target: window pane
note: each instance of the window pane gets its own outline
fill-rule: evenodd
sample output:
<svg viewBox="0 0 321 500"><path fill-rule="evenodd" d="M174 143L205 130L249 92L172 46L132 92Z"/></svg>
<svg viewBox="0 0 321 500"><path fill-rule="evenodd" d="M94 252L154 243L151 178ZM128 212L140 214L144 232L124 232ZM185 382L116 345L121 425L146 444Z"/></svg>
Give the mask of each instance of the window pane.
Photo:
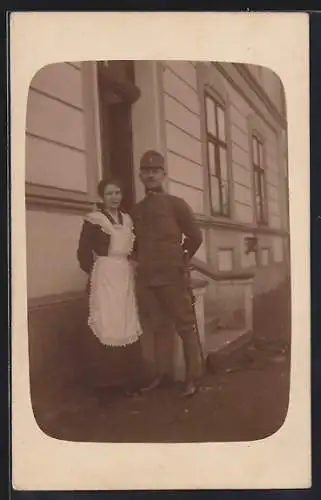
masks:
<svg viewBox="0 0 321 500"><path fill-rule="evenodd" d="M268 265L269 261L269 249L262 249L261 258L262 265L264 266Z"/></svg>
<svg viewBox="0 0 321 500"><path fill-rule="evenodd" d="M208 144L209 168L211 176L212 175L216 175L217 173L216 168L215 153L215 149L214 145L210 142Z"/></svg>
<svg viewBox="0 0 321 500"><path fill-rule="evenodd" d="M263 167L263 150L262 145L259 141L258 143L258 152L259 150L258 158L259 164L262 169Z"/></svg>
<svg viewBox="0 0 321 500"><path fill-rule="evenodd" d="M228 182L222 182L221 188L222 190L222 196L223 214L228 215L229 209L229 197L228 186Z"/></svg>
<svg viewBox="0 0 321 500"><path fill-rule="evenodd" d="M220 212L220 202L219 185L219 181L217 177L213 176L211 176L211 198L213 210L216 212Z"/></svg>
<svg viewBox="0 0 321 500"><path fill-rule="evenodd" d="M225 113L223 109L217 105L218 128L218 132L219 138L223 141L225 141Z"/></svg>
<svg viewBox="0 0 321 500"><path fill-rule="evenodd" d="M264 176L262 173L260 176L261 189L261 193L262 203L264 203L265 195L264 197L265 193Z"/></svg>
<svg viewBox="0 0 321 500"><path fill-rule="evenodd" d="M228 179L227 159L227 153L226 149L221 147L219 152L220 156L220 163L221 177L223 181L227 181Z"/></svg>
<svg viewBox="0 0 321 500"><path fill-rule="evenodd" d="M255 192L258 196L260 192L260 185L259 176L259 172L257 171L256 170L254 174L255 186Z"/></svg>
<svg viewBox="0 0 321 500"><path fill-rule="evenodd" d="M220 249L217 254L218 258L218 270L221 271L232 271L233 267L233 250L231 249Z"/></svg>
<svg viewBox="0 0 321 500"><path fill-rule="evenodd" d="M208 97L206 97L206 108L207 128L208 132L212 134L212 135L216 137L216 128L215 109L215 105L213 100Z"/></svg>
<svg viewBox="0 0 321 500"><path fill-rule="evenodd" d="M257 194L256 197L256 203L257 215L259 222L261 219L261 199L259 194Z"/></svg>
<svg viewBox="0 0 321 500"><path fill-rule="evenodd" d="M253 157L253 161L257 166L258 164L258 152L257 148L258 146L256 137L253 137L252 140L252 145Z"/></svg>

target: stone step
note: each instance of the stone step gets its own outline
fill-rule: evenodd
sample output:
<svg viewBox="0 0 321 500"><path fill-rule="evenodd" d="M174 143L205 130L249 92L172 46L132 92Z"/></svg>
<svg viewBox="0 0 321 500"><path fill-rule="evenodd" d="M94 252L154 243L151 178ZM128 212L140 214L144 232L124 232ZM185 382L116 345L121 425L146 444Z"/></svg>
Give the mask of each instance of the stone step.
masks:
<svg viewBox="0 0 321 500"><path fill-rule="evenodd" d="M252 339L252 332L247 329L227 330L214 330L212 328L209 334L205 329L205 338L203 352L207 368L208 371L213 372L225 366L228 366L234 358L241 354L245 348L249 345ZM178 364L176 365L175 376L178 380L183 380L185 372L181 349L180 356Z"/></svg>
<svg viewBox="0 0 321 500"><path fill-rule="evenodd" d="M206 350L208 353L227 352L234 349L240 345L242 345L251 338L251 332L246 329L240 329L234 330L218 330L211 334L207 334L205 341Z"/></svg>
<svg viewBox="0 0 321 500"><path fill-rule="evenodd" d="M250 343L252 339L252 331L245 329L240 329L236 330L225 330L217 331L211 334L206 334L205 345L205 350L208 368L212 371L227 365L231 362L231 360L241 354L241 353Z"/></svg>

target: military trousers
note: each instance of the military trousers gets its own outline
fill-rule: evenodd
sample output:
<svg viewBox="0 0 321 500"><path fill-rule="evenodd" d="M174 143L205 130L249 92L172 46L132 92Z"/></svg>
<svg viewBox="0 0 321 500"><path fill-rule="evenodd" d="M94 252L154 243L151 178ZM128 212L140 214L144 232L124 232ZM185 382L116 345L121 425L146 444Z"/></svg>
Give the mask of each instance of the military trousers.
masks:
<svg viewBox="0 0 321 500"><path fill-rule="evenodd" d="M192 299L186 280L182 278L173 283L160 286L150 286L142 282L137 282L137 296L141 322L144 332L143 336L148 337L150 350L147 354L147 358L152 359L151 368L154 375L171 375L173 368L174 333L178 334L182 342L185 365L185 376L186 382L195 381L199 379L202 373L200 343L195 330L195 318Z"/></svg>

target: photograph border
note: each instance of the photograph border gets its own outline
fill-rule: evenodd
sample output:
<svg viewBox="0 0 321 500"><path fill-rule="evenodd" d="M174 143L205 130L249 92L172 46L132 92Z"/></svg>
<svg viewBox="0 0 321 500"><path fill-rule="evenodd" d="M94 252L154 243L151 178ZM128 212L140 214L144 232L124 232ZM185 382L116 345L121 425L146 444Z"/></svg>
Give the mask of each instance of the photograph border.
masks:
<svg viewBox="0 0 321 500"><path fill-rule="evenodd" d="M304 378L307 383L303 389L295 385L295 389L297 393L296 400L297 397L302 398L305 403L304 408L299 412L299 416L305 423L305 430L304 435L297 439L298 438L297 434L295 435L296 443L291 442L292 450L288 456L294 452L294 449L298 450L298 446L306 450L304 455L303 460L299 465L298 461L293 470L293 463L288 465L286 472L288 474L287 478L285 473L282 478L278 477L279 487L286 487L285 485L288 481L293 482L294 477L297 482L301 484L297 487L302 487L302 484L309 484L309 473L310 469L309 460L309 412L305 405L309 405L309 375L308 377L309 367L308 359L309 353L309 346L307 341L305 342L301 339L299 343L298 338L294 338L295 342L294 341L293 352L296 356L292 356L292 364L296 359L295 363L298 363L299 360L304 360L305 372ZM13 417L13 444L15 445L16 461L16 466L20 467L20 472L18 468L12 470L16 471L14 476L15 482L16 487L19 486L19 482L23 481L22 477L26 478L26 466L28 466L30 471L30 467L35 467L37 463L39 468L39 458L41 462L41 454L37 456L32 456L30 461L27 465L25 462L23 464L22 457L23 453L21 449L20 454L20 460L19 457L18 450L17 446L22 443L19 438L19 427L20 429L20 434L23 428L21 420L19 426L19 419L18 414L22 415L20 410L24 408L24 413L26 410L30 412L30 404L24 390L22 395L21 389L26 387L26 382L21 374L21 364L20 367L20 372L19 376L17 372L14 368L13 385L13 410L14 408ZM291 98L287 100L290 105L290 107L288 103L288 116L293 116L289 119L290 125L296 117L298 117L293 107L295 98L298 94L303 92L308 98L308 90L306 76L307 78L307 66L301 64L293 63L291 70L286 78L285 75L282 80L284 84L286 91L288 90L288 99L291 94ZM12 74L14 76L13 81L12 87L13 95L17 102L18 96L21 103L21 98L26 98L26 88L23 82L21 74L23 75L23 68L25 71L25 85L32 72L23 62L20 54L20 61L19 58L19 51L26 50L21 44L21 38L19 46L19 39L17 36L13 44L12 51L16 55L15 64L14 62L11 68ZM296 47L297 51L302 57L305 64L307 64L306 54L305 50L307 50L307 29L306 16L300 17L300 21L298 21L298 16L296 15L286 14L288 15L282 16L284 21L288 16L288 22L287 29L291 28L292 30L294 26L298 30L299 30L302 36L301 43L304 39L304 48L303 50L303 46ZM292 159L292 164L296 165L300 164L299 159L301 160L307 159L308 151L308 137L305 137L305 141L301 142L302 149L299 152L295 143L295 139L296 135L292 125L289 129L289 151L293 154L289 154L290 164ZM19 358L20 362L23 361L22 365L26 371L27 369L25 362L25 354L23 356L21 344L19 350L16 341L17 335L23 335L23 331L25 331L24 323L21 317L18 318L16 313L13 317L13 325L14 329L13 336L13 353L15 354L13 357L13 368L15 365L15 358ZM13 164L17 170L13 169L13 180L15 189L20 189L20 193L22 186L24 190L24 182L23 175L21 175L21 166L23 155L19 157L19 155L12 148L13 158ZM23 143L22 139L21 130L21 125L19 131L18 126L19 120L21 124L21 108L19 112L17 109L18 103L16 102L14 106L12 111L13 123L13 142L18 140ZM303 282L303 289L307 290L308 286L308 275L302 275L302 269L299 269L300 265L300 262L294 258L292 252L292 273L296 274L295 279L299 279L301 286ZM293 213L292 212L291 223L291 237L292 241L291 248L296 248L292 245L300 240L303 247L302 240L302 233L309 235L305 224L303 228L301 223L301 229L300 234L297 233L298 222L300 219L296 218L295 232L294 229ZM293 179L294 175L291 179L290 182L291 187L294 189L294 194L300 188L302 193L302 183L308 188L307 176L305 171L305 175L296 173L300 179ZM17 287L17 279L18 271L20 272L19 277L20 279L23 275L25 282L25 277L24 262L19 262L19 263L15 261L16 255L13 250L13 260L16 266L13 270L13 285L15 282ZM215 487L210 480L206 479L203 483L203 474L201 478L200 476L193 484L186 484L187 489L189 486L193 489L203 489L203 486L208 487ZM274 39L278 38L276 35L278 28L280 35L283 28L286 32L285 26L287 21L283 24L278 22L274 14L272 14L273 20L273 27ZM265 470L265 474L260 475L256 480L256 484L260 483L260 487L267 485L268 488L272 486L268 484L270 479L267 475L267 470ZM17 198L15 199L18 193L14 192L12 198L14 210L13 211L13 226L19 221L18 217L21 217L17 211L15 205L17 202ZM305 125L307 126L306 130L308 130L307 114L307 103L302 103L301 113L300 117ZM249 57L249 62L257 60L256 58L260 57L261 59L262 53L258 54L258 49L253 50L253 45L252 48L252 52L247 52L247 56ZM303 79L299 81L297 87L289 89L289 83L285 84L285 81L289 82L289 80L294 76L299 77L299 76ZM274 473L277 474L277 469L275 466L275 454L272 459L273 454L271 449L267 449L268 457L270 460L269 465L271 468L274 464ZM65 443L60 443L58 446L62 450L64 447L65 459L68 454L69 460L71 457L71 453L70 446L64 446ZM243 482L244 486L244 470L241 478L237 473L235 477L236 482L235 488L239 489ZM30 485L37 489L38 489L44 477L40 478L32 478ZM154 477L148 479L143 489L146 489L146 486L155 485L155 473L158 473L155 469L151 471ZM309 328L309 324L307 317L298 317L300 327L304 326ZM247 24L246 28L250 33L251 29L250 25L253 21L253 16L254 16L258 22L260 15L254 15L252 13L251 20L247 17ZM263 22L264 22L265 33L268 33L268 30L272 28L271 17L268 22L266 17ZM19 306L23 308L21 309L25 318L25 306L23 297L20 292L19 297ZM18 85L16 74L17 76L17 70L15 65L19 60L19 70L20 80L19 82L23 89L19 89L19 96L18 93ZM41 35L41 31L43 28L44 21L44 17L42 17L42 24L41 29L37 30L37 34L36 36L34 31L32 38L34 43L37 36L42 36ZM184 457L187 449L184 445L183 447L179 447L180 450L177 449L178 453L176 456L175 461L181 456L181 453L184 453ZM199 451L202 449L202 451L208 454L209 450L209 446L201 444L202 445L196 445ZM202 22L200 22L200 26L204 31L201 36L206 37L206 30L204 30L204 17L197 14L196 17L202 18ZM273 60L274 68L279 70L278 74L282 73L281 66L278 66L282 61ZM178 482L172 478L172 483L168 482L165 485L165 489L172 488L174 484ZM150 31L150 23L145 23L144 25L145 33L145 37ZM42 442L42 453L48 453L51 446L50 445L48 449L48 442L44 447ZM48 475L45 479L49 480L49 484L53 487L50 489L56 489L54 486L54 478L48 478ZM303 298L303 303L305 306L304 311L306 315L308 312L308 304L305 298ZM306 213L305 208L304 202L306 199L304 197L303 202L300 207L308 218L308 214ZM214 38L218 38L223 35L222 29L217 31ZM57 447L57 443L52 443L53 445L52 449L53 453L58 453ZM12 28L15 26L16 31L17 29L19 15L12 24ZM33 437L37 439L35 435L38 435L39 441L45 441L45 439L41 439L40 435L34 430ZM262 467L266 467L265 459L261 457L260 464ZM104 56L106 59L111 58L115 58L119 59L124 58L119 56L117 57L111 57L107 54ZM295 381L297 376L292 369L292 382ZM47 57L42 54L40 57L41 65L43 65L43 61ZM284 49L293 50L293 45L288 44ZM182 19L183 22L179 24L180 29L184 31L184 20ZM52 17L51 19L50 26L50 30L54 31L54 27L52 25ZM161 25L163 21L158 16L157 22ZM222 14L213 14L214 16L226 16L226 13ZM302 250L305 251L305 256L307 255L308 245L306 245L306 248ZM284 446L284 435L280 438L282 442L282 446ZM278 448L279 455L278 459L282 453L282 449ZM213 446L221 451L222 451L222 447L218 446ZM168 465L161 464L165 471ZM105 484L110 486L110 477ZM233 443L227 443L228 446L226 448L233 446ZM79 57L72 58L75 60L84 59ZM160 464L158 456L156 463L154 465ZM80 469L74 469L74 472L78 471L78 474L80 474ZM248 485L249 489L255 488L255 484L254 486ZM95 58L91 57L90 58L86 57L85 59L97 59L97 55ZM292 277L292 285L295 284L294 277ZM286 58L286 50L284 50L284 54L280 59L285 56ZM203 37L203 49L206 45ZM298 157L294 155L293 150L299 155ZM283 428L282 432L278 432L279 435L285 432ZM267 442L271 438L267 438L263 441ZM246 449L253 448L252 442L251 445ZM139 481L136 485L141 489ZM290 140L291 136L290 129L292 130L292 140ZM300 266L305 268L306 272L308 266ZM74 448L80 450L79 446L75 446ZM259 35L256 32L256 41ZM17 308L17 298L15 298L16 306ZM17 398L17 393L19 390L19 398ZM253 478L253 471L251 471L252 480ZM251 47L251 43L249 43L247 47ZM194 59L199 59L199 57L192 57ZM217 57L211 57L211 59L217 59ZM302 308L302 296L300 302ZM26 440L22 445L25 446L26 444ZM124 461L125 457L123 454L122 459ZM45 52L45 48L42 47L43 52ZM161 57L161 59L168 59L165 57ZM88 22L88 14L86 14L87 20ZM255 32L257 29L257 24L255 27ZM22 27L22 31L27 28ZM285 58L283 60L283 64L285 64ZM299 305L299 302L295 302L295 304ZM286 439L291 439L288 435ZM147 447L143 447L145 448L145 452L147 451ZM87 475L86 480L90 480ZM135 486L135 480L133 482L133 486ZM123 14L122 16L122 22L124 19ZM285 41L284 36L281 40ZM126 450L131 451L130 447ZM251 466L248 462L247 467ZM264 38L262 34L260 39ZM297 211L295 208L295 212L297 216ZM302 212L301 214L301 221L302 223ZM237 444L238 448L240 445L238 442ZM211 472L209 468L206 471ZM232 13L233 16L238 14ZM184 59L184 57L182 56L179 58ZM271 437L275 438L276 434ZM57 489L61 489L60 485ZM23 34L26 35L26 30ZM90 444L90 448L93 449L93 448ZM188 57L190 60L191 58L189 55ZM34 59L33 64L36 63ZM77 488L73 487L73 489L79 489ZM118 445L121 446L127 446L125 445ZM40 16L44 16L42 13ZM220 21L222 21L222 17L221 17ZM77 47L73 47L73 51L74 49ZM149 452L151 451L149 446ZM194 452L196 449L194 446ZM145 454L145 460L147 457ZM270 462L273 460L273 464ZM129 465L127 460L127 466ZM73 464L74 467L77 464ZM20 479L18 478L20 473ZM30 480L30 474L29 476L29 482ZM107 466L112 464L109 463ZM101 27L101 22L99 21ZM276 25L278 26L276 30ZM52 37L52 32L50 34ZM301 57L296 57L299 59ZM189 457L191 460L191 455ZM92 29L92 26L89 27ZM295 41L292 42L295 44ZM70 57L67 58L70 60ZM222 58L225 60L225 57ZM114 484L117 485L117 482ZM270 16L271 14L267 14ZM171 19L171 23L173 22ZM30 59L28 62L30 63ZM293 103L291 106L291 102ZM294 255L296 251L295 249ZM302 259L302 255L300 259ZM134 445L135 447L138 445ZM188 445L189 447L192 445ZM253 462L251 465L253 466ZM293 405L293 398L292 403ZM186 29L185 32L186 35ZM39 59L38 62L39 65ZM292 207L293 210L293 204ZM146 475L145 478L146 481Z"/></svg>

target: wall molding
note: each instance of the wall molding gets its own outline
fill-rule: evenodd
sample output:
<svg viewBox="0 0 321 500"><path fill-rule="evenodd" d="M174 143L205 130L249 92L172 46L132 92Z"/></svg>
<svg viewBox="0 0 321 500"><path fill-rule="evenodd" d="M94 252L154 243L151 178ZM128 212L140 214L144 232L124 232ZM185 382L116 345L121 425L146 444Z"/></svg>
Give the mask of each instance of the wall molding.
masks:
<svg viewBox="0 0 321 500"><path fill-rule="evenodd" d="M72 197L61 197L57 194L49 194L47 190L44 192L45 188L42 187L37 189L31 190L26 186L26 206L27 210L34 210L51 211L72 214L72 213L83 214L91 210L96 202L96 200L91 200L81 197L74 196Z"/></svg>
<svg viewBox="0 0 321 500"><path fill-rule="evenodd" d="M197 93L197 86L196 88L189 82L182 77L170 64L177 62L181 62L180 61L172 60L168 60L164 61L161 61L161 65L163 66L164 70L166 69L172 73L182 82L193 91L196 93Z"/></svg>
<svg viewBox="0 0 321 500"><path fill-rule="evenodd" d="M59 294L53 294L32 298L28 298L28 311L31 312L41 309L57 307L74 302L87 300L87 294L85 289L79 291L64 292ZM191 280L193 289L195 290L201 288L202 288L208 284L207 280L203 279L197 278L192 277Z"/></svg>
<svg viewBox="0 0 321 500"><path fill-rule="evenodd" d="M57 294L47 295L35 298L28 298L28 310L31 311L64 304L75 301L84 300L86 297L86 291L74 291L72 292L68 292Z"/></svg>
<svg viewBox="0 0 321 500"><path fill-rule="evenodd" d="M285 118L271 106L269 104L264 97L264 96L259 93L257 88L253 88L253 82L246 80L244 73L240 73L235 64L227 63L218 63L212 63L220 72L237 92L244 98L249 105L260 117L273 132L277 135L280 128L285 130L287 126L287 122ZM268 110L268 116L266 113Z"/></svg>
<svg viewBox="0 0 321 500"><path fill-rule="evenodd" d="M213 93L214 99L221 103L224 108L229 102L229 95L227 90L224 84L224 79L223 77L212 64L207 64L203 62L202 64L205 64L203 74L203 81L204 87L203 91Z"/></svg>
<svg viewBox="0 0 321 500"><path fill-rule="evenodd" d="M255 273L251 271L235 271L221 272L217 272L209 265L194 257L191 262L192 266L194 270L199 272L205 276L215 281L248 281L254 279Z"/></svg>
<svg viewBox="0 0 321 500"><path fill-rule="evenodd" d="M238 63L233 63L239 72L251 87L265 104L272 114L277 117L280 122L283 121L286 127L286 117L280 112L272 101L267 93L251 73L249 69L246 65Z"/></svg>
<svg viewBox="0 0 321 500"><path fill-rule="evenodd" d="M84 112L84 108L69 102L62 98L45 91L36 87L34 87L31 83L28 89L40 95L64 105L72 108L80 112Z"/></svg>
<svg viewBox="0 0 321 500"><path fill-rule="evenodd" d="M259 226L251 224L245 224L238 222L221 218L216 218L212 216L196 213L195 215L196 219L200 226L205 228L210 227L233 231L237 231L249 233L262 234L269 234L277 236L281 236L285 238L289 238L289 233L282 229L273 228L266 226Z"/></svg>
<svg viewBox="0 0 321 500"><path fill-rule="evenodd" d="M28 299L28 311L32 312L40 309L51 308L56 306L60 306L72 302L78 301L82 301L86 300L86 291L76 291L72 292L67 292L59 294L46 295L41 297L31 298ZM208 284L208 280L197 278L191 278L192 286L194 290L202 288ZM198 260L195 263L197 266Z"/></svg>
<svg viewBox="0 0 321 500"><path fill-rule="evenodd" d="M27 131L25 136L30 136L76 151L85 155L86 161L86 169L87 191L80 191L52 186L48 186L30 182L25 182L26 204L27 208L32 207L42 207L47 210L50 209L65 212L69 207L71 211L82 212L88 210L97 197L96 188L99 177L98 169L99 165L99 161L97 147L97 132L95 132L96 123L94 114L97 103L94 98L96 68L95 63L85 62L80 64L79 68L83 93L83 107L82 111L84 118L85 147L81 148L69 145L33 134Z"/></svg>

